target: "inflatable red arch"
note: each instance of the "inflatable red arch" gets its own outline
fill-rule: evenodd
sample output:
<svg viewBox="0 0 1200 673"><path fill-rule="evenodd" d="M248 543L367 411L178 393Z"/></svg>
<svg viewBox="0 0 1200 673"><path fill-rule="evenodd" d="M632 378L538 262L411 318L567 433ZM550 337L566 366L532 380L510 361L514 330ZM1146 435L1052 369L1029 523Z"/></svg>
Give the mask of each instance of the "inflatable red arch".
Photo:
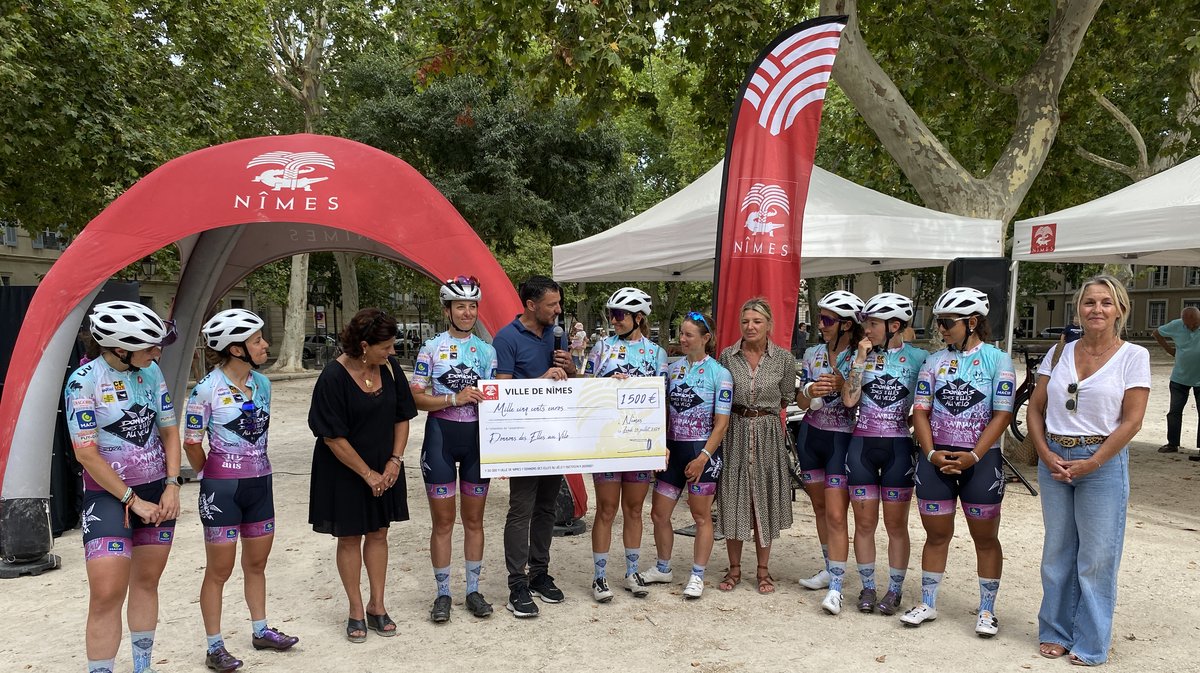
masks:
<svg viewBox="0 0 1200 673"><path fill-rule="evenodd" d="M51 447L63 369L86 309L107 279L127 265L169 244L179 242L183 264L171 318L177 321L181 340L165 350L160 363L170 388L182 397L198 329L213 303L252 270L270 261L304 252L329 250L360 251L396 261L438 280L468 272L478 277L487 294L479 309L482 325L493 334L521 310L515 290L487 247L448 201L425 178L403 160L371 147L341 138L306 134L247 139L200 150L173 160L147 175L90 222L52 267L36 291L17 340L0 407L0 513L23 499L45 500L49 494Z"/></svg>

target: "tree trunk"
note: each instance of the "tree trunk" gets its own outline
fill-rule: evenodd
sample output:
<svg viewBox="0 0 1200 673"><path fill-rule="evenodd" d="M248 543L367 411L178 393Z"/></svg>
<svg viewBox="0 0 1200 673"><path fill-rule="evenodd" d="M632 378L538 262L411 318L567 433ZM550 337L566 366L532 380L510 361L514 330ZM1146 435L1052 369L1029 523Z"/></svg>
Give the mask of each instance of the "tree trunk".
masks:
<svg viewBox="0 0 1200 673"><path fill-rule="evenodd" d="M300 254L292 257L291 273L289 287L289 300L284 312L284 336L281 344L278 358L270 370L276 372L296 372L303 371L302 355L303 351L303 339L307 323L307 281L309 261L309 254Z"/></svg>
<svg viewBox="0 0 1200 673"><path fill-rule="evenodd" d="M338 267L341 281L341 306L343 314L343 322L347 322L359 311L359 286L356 271L356 261L362 254L347 252L333 252Z"/></svg>
<svg viewBox="0 0 1200 673"><path fill-rule="evenodd" d="M851 18L844 32L833 72L834 78L898 164L928 207L960 215L998 219L1006 222L1013 216L1046 160L1060 124L1058 99L1063 81L1072 66L1085 33L1102 0L1058 0L1050 18L1046 42L1037 61L1010 88L1017 101L1017 116L1010 139L988 175L978 179L962 167L920 118L868 50L858 27L857 0L820 0L822 15L846 14Z"/></svg>

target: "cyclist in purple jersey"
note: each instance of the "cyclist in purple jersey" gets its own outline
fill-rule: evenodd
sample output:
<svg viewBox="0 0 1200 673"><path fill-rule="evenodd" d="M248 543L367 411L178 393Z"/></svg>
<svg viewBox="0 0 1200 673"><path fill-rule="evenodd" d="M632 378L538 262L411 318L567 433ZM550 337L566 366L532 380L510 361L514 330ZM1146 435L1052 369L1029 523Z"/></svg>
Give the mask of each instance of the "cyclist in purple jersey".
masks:
<svg viewBox="0 0 1200 673"><path fill-rule="evenodd" d="M960 500L977 554L980 601L975 632L982 637L993 637L999 630L994 608L1003 562L998 533L1005 480L1000 457L1000 439L1012 416L1015 375L1010 357L987 342L990 336L987 320L990 304L986 294L968 286L948 289L935 303L933 311L943 339L950 346L929 356L920 370L914 406L914 432L922 457L917 460L916 491L921 519L927 535L922 556L922 601L901 617L902 624L914 627L937 618L936 602L954 529L955 500Z"/></svg>
<svg viewBox="0 0 1200 673"><path fill-rule="evenodd" d="M899 609L910 552L908 521L915 466L915 451L909 431L909 416L919 370L928 353L903 342L903 332L913 318L913 304L909 298L893 293L881 293L867 301L862 314L866 337L859 342L850 375L843 388L842 403L849 407L858 406L858 415L852 439L847 448L847 479L855 522L854 548L863 588L856 603L860 612L869 613L877 609L881 614L892 615ZM881 500L888 541L889 578L887 590L882 599L877 598L875 575L875 533L878 523Z"/></svg>
<svg viewBox="0 0 1200 673"><path fill-rule="evenodd" d="M857 317L864 305L861 299L851 293L839 290L829 293L818 302L819 314L818 328L825 342L806 349L802 361L802 383L796 402L806 412L797 432L796 449L803 484L812 504L825 567L814 576L799 581L800 585L813 590L830 588L821 606L830 614L839 614L841 606L843 582L849 547L847 516L849 504L846 470L846 452L854 425L854 410L841 404L841 391L854 356L854 345L862 341L863 331Z"/></svg>
<svg viewBox="0 0 1200 673"><path fill-rule="evenodd" d="M88 672L111 673L122 636L121 609L128 596L128 620L135 673L149 672L158 614L158 585L170 552L179 506L181 451L172 400L156 360L176 336L174 325L139 303L115 301L97 304L89 316L89 333L102 350L100 356L79 368L70 376L64 393L68 427L76 457L84 469L84 496L81 518L90 599L85 636Z"/></svg>
<svg viewBox="0 0 1200 673"><path fill-rule="evenodd" d="M682 492L686 487L688 505L696 526L692 571L683 591L685 598L696 599L703 594L705 570L711 554L714 538L711 510L722 465L720 446L728 427L733 395L732 375L712 357L715 345L712 319L697 312L690 312L684 319L679 328L679 345L685 356L668 368L668 444L669 455L667 469L658 475L653 496L651 516L658 555L656 566L641 574L647 583L672 582L673 573L670 567L674 537L672 513Z"/></svg>
<svg viewBox="0 0 1200 673"><path fill-rule="evenodd" d="M607 565L613 524L618 506L622 509L623 533L626 565L625 588L636 597L646 597L648 589L639 569L641 540L643 531L642 510L649 489L652 471L597 473L593 475L596 495L596 512L591 536L594 568L593 597L598 603L611 601L613 594L607 583ZM651 298L644 292L634 287L624 287L613 293L605 304L609 319L616 334L595 344L586 362L584 375L622 379L634 376L664 376L666 371L665 351L649 339L648 317L651 311Z"/></svg>
<svg viewBox="0 0 1200 673"><path fill-rule="evenodd" d="M258 315L243 309L231 309L216 314L201 328L206 347L205 356L214 368L196 384L186 406L184 448L192 468L202 476L199 498L199 510L205 533L206 568L200 591L200 606L206 633L206 666L215 671L233 671L244 665L226 649L221 627L223 589L233 570L238 537L242 538L242 563L245 595L252 622L252 644L255 649L287 650L300 640L268 626L266 611L266 587L265 568L273 543L275 529L271 467L266 453L271 399L270 380L255 370L269 358L269 344L262 334L264 323ZM201 444L208 434L209 452Z"/></svg>
<svg viewBox="0 0 1200 673"><path fill-rule="evenodd" d="M411 386L417 408L428 412L421 461L432 521L430 552L437 593L431 611L431 620L437 623L449 622L451 609L450 574L451 541L456 511L455 488L462 493L461 516L464 533L464 552L466 571L466 606L475 617L488 617L494 610L479 590L484 546L483 520L489 481L480 476L480 454L477 404L484 398L476 384L481 379L493 379L497 366L494 348L473 334L477 319L481 288L476 277L460 276L445 281L439 291L449 329L425 343L418 354Z"/></svg>

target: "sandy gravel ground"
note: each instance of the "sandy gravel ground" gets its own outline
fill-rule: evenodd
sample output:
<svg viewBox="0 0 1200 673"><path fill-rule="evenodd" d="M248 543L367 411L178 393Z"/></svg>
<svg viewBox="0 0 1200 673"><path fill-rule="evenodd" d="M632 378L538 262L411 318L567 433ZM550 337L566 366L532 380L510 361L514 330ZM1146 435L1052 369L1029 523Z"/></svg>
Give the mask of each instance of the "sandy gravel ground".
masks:
<svg viewBox="0 0 1200 673"><path fill-rule="evenodd" d="M389 612L399 624L400 637L384 639L371 634L365 644L348 644L343 635L347 604L334 567L334 540L312 532L307 523L307 493L313 441L305 420L313 378L277 382L270 448L274 466L278 528L268 573L270 622L302 639L289 653L257 652L249 646L250 626L237 569L226 588L224 631L230 651L246 660L246 669L265 672L518 670L527 671L779 671L810 670L987 672L1064 670L1067 660L1046 660L1037 655L1036 614L1041 594L1038 570L1043 532L1039 499L1010 483L1001 532L1006 564L997 606L1002 631L997 638L982 641L972 632L978 597L972 545L960 518L939 603L940 619L913 631L895 619L857 613L849 606L838 618L825 615L818 606L824 592L809 592L795 583L819 569L820 555L810 507L802 494L795 504L796 523L776 545L771 568L780 588L774 596L759 596L747 581L728 595L715 589L726 563L723 544L717 543L703 599L685 603L679 585L656 585L648 598L636 599L619 589L615 601L601 606L590 599L591 559L588 535L555 539L550 570L568 596L564 604L542 605L539 619L517 621L502 608L506 597L501 531L507 506L507 482L493 481L486 521L487 541L482 590L497 607L493 617L477 621L464 610L461 529L456 527L453 569L455 605L451 623L436 626L427 620L434 589L428 557L429 518L416 460L406 464L412 520L392 527L387 599ZM1169 362L1156 352L1151 403L1144 428L1131 447L1132 494L1109 671L1195 671L1200 633L1200 591L1189 580L1200 579L1199 465L1180 454L1160 455L1154 449L1164 442ZM84 671L83 634L88 596L79 529L56 540L62 570L0 584L0 670L39 672ZM197 483L184 485L178 535L162 584L155 666L159 672L203 671L204 637L197 597L205 559L196 507ZM915 513L911 522L913 553L906 588L906 608L919 593L919 553L925 536ZM690 566L691 538L678 537L674 565L679 583ZM1190 400L1183 431L1185 447L1194 445L1195 406ZM647 504L642 559L653 564L654 553ZM127 634L118 657L118 671L132 670ZM419 453L424 414L415 422L409 456ZM855 572L849 572L846 593L851 601L859 589ZM879 572L885 572L883 527L878 533ZM686 507L676 509L677 525L689 523ZM753 576L752 548L742 563ZM614 549L620 549L618 521Z"/></svg>

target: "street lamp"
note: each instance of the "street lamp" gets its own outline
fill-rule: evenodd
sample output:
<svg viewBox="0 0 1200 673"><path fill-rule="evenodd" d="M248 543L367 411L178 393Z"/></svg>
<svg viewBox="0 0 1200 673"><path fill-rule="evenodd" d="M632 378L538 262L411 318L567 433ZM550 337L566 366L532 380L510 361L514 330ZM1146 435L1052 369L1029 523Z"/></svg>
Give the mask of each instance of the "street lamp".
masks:
<svg viewBox="0 0 1200 673"><path fill-rule="evenodd" d="M147 280L151 280L155 273L156 269L156 263L152 256L146 256L140 261L142 273L146 278Z"/></svg>
<svg viewBox="0 0 1200 673"><path fill-rule="evenodd" d="M326 321L325 308L323 304L326 286L324 278L319 276L313 279L310 289L310 298L311 302L314 306L314 325L317 333L322 336L326 334Z"/></svg>

